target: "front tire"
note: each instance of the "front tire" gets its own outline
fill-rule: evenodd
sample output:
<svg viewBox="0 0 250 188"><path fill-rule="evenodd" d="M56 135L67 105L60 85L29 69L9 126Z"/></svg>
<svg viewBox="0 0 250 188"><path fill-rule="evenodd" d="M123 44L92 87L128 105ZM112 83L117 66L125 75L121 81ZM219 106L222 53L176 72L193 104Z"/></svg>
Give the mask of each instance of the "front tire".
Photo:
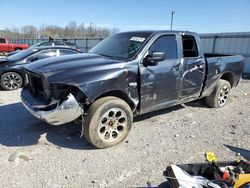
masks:
<svg viewBox="0 0 250 188"><path fill-rule="evenodd" d="M206 97L206 104L211 107L215 108L219 108L224 107L227 103L229 99L229 95L231 90L231 86L229 82L225 80L222 80L220 79L215 87L215 88L213 92L210 96Z"/></svg>
<svg viewBox="0 0 250 188"><path fill-rule="evenodd" d="M7 90L15 90L20 88L20 86L21 88L23 84L23 80L21 76L21 75L15 72L6 72L8 73L4 73L1 77L1 85L2 89Z"/></svg>
<svg viewBox="0 0 250 188"><path fill-rule="evenodd" d="M124 101L116 97L104 97L99 99L92 104L88 110L86 118L85 117L84 135L87 141L95 147L101 149L110 147L118 144L125 140L132 126L133 118L133 114L129 105Z"/></svg>

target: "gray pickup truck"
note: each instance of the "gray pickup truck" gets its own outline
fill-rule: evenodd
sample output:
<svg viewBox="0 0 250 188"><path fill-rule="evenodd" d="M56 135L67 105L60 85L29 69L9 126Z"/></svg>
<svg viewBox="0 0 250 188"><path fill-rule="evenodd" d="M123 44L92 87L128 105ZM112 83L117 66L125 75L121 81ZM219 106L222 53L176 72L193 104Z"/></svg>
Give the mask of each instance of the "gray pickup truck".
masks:
<svg viewBox="0 0 250 188"><path fill-rule="evenodd" d="M53 125L59 125L71 122L78 119L82 120L83 126L83 133L88 142L97 148L106 148L122 142L127 136L131 128L134 116L199 99L205 98L209 107L223 107L228 101L230 90L240 82L244 65L242 55L236 55L204 54L200 45L200 40L197 33L177 31L136 31L116 34L104 40L85 54L45 59L26 66L26 72L29 83L21 92L21 98L24 106L36 117Z"/></svg>

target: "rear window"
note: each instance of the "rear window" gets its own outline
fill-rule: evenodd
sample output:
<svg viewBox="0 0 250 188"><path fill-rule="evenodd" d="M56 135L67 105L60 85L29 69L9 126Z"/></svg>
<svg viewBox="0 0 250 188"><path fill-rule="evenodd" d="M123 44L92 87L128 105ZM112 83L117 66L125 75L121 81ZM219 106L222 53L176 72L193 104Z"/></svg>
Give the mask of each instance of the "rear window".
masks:
<svg viewBox="0 0 250 188"><path fill-rule="evenodd" d="M4 38L0 38L0 43L5 43L5 39Z"/></svg>

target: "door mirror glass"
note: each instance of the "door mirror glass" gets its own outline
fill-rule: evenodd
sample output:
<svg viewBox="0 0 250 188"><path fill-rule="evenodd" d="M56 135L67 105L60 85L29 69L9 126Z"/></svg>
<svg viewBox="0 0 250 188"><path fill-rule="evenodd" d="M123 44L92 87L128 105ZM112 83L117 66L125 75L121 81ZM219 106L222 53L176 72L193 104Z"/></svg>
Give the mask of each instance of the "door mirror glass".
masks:
<svg viewBox="0 0 250 188"><path fill-rule="evenodd" d="M153 52L152 55L148 55L144 58L143 63L144 66L153 66L157 65L158 62L164 60L165 58L165 53L163 52Z"/></svg>
<svg viewBox="0 0 250 188"><path fill-rule="evenodd" d="M161 61L165 59L165 53L163 52L153 52L151 56L152 57L148 57L152 60L155 61Z"/></svg>

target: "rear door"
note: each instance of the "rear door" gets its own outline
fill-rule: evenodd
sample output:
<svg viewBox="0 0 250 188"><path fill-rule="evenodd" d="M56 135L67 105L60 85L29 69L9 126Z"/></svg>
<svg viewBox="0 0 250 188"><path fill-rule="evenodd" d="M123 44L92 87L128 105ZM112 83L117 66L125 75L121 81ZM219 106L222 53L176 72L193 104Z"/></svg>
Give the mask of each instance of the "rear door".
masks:
<svg viewBox="0 0 250 188"><path fill-rule="evenodd" d="M179 100L181 103L186 102L197 99L200 95L202 90L203 84L203 82L205 78L205 60L204 56L198 47L197 42L198 41L199 43L199 38L191 35L182 35L183 56L182 61L182 65L183 63L182 69L180 72L180 81Z"/></svg>
<svg viewBox="0 0 250 188"><path fill-rule="evenodd" d="M140 87L141 95L141 104L140 102L141 113L145 113L166 107L172 105L176 103L178 98L178 89L179 67L180 63L178 58L178 54L177 45L176 35L162 35L156 39L148 49L144 57L146 59L147 54L151 54L154 52L165 52L165 58L157 63L156 65L152 66L145 66L141 62L139 66L140 72L140 81L141 89Z"/></svg>

